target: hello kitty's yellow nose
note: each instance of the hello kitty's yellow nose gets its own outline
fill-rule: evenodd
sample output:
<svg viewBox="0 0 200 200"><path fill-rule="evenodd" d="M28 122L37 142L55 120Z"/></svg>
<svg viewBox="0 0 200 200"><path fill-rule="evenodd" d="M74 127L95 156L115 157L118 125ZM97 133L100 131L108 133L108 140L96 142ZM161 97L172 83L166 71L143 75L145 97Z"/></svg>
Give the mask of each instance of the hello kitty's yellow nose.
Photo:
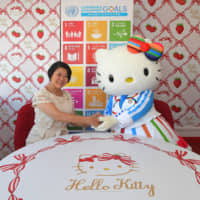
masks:
<svg viewBox="0 0 200 200"><path fill-rule="evenodd" d="M104 168L105 171L111 170L108 168Z"/></svg>
<svg viewBox="0 0 200 200"><path fill-rule="evenodd" d="M128 83L132 83L134 80L132 77L128 77L124 80Z"/></svg>

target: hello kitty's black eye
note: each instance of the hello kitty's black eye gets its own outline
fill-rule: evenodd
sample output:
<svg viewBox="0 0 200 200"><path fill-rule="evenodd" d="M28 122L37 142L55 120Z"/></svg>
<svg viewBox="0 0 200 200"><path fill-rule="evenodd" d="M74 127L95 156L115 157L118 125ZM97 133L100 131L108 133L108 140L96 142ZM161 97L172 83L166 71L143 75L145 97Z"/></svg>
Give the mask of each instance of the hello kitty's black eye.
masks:
<svg viewBox="0 0 200 200"><path fill-rule="evenodd" d="M144 68L144 75L147 76L149 75L149 71L148 68Z"/></svg>
<svg viewBox="0 0 200 200"><path fill-rule="evenodd" d="M113 75L109 75L109 80L110 82L114 82L114 78Z"/></svg>

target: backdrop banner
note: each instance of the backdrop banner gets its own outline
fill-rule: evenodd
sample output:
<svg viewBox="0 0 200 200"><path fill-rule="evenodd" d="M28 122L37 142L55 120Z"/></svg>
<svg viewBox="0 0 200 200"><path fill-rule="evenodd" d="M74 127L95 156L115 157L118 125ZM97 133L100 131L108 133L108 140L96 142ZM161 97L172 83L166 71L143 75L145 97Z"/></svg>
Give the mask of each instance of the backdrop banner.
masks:
<svg viewBox="0 0 200 200"><path fill-rule="evenodd" d="M89 0L85 1L77 0L69 1L65 0L61 0L61 59L72 67L72 75L70 83L63 89L69 90L72 95L76 110L81 111L80 113L88 116L98 112L102 113L106 105L106 101L107 95L97 88L96 77L96 68L95 53L97 49L110 49L120 45L125 45L132 34L133 14L133 0L113 0L109 1L103 0Z"/></svg>

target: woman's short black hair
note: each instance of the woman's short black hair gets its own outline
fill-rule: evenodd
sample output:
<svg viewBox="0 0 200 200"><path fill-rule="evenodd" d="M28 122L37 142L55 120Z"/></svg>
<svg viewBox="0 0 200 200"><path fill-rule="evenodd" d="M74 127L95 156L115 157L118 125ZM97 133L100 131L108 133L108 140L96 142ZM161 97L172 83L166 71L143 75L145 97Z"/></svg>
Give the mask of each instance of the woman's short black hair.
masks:
<svg viewBox="0 0 200 200"><path fill-rule="evenodd" d="M67 71L68 81L70 81L72 72L70 66L68 64L61 61L56 61L58 62L53 63L48 70L48 76L50 81L51 79L51 78L56 69L61 68L63 68Z"/></svg>

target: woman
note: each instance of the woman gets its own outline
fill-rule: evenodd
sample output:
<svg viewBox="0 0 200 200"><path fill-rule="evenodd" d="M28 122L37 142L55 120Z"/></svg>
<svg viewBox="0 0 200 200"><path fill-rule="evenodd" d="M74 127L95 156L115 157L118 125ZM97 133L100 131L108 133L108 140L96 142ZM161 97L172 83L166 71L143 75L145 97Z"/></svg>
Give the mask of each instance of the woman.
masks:
<svg viewBox="0 0 200 200"><path fill-rule="evenodd" d="M32 104L34 108L35 112L35 123L28 136L26 140L26 144L30 144L41 140L56 136L63 135L68 133L67 124L71 124L84 127L91 126L95 127L99 125L99 119L100 114L98 113L92 116L80 116L75 114L74 107L71 95L66 91L62 90L62 87L66 85L70 81L71 75L71 70L68 64L61 62L56 62L50 67L48 71L49 83L43 88L38 91L33 98L33 102Z"/></svg>

